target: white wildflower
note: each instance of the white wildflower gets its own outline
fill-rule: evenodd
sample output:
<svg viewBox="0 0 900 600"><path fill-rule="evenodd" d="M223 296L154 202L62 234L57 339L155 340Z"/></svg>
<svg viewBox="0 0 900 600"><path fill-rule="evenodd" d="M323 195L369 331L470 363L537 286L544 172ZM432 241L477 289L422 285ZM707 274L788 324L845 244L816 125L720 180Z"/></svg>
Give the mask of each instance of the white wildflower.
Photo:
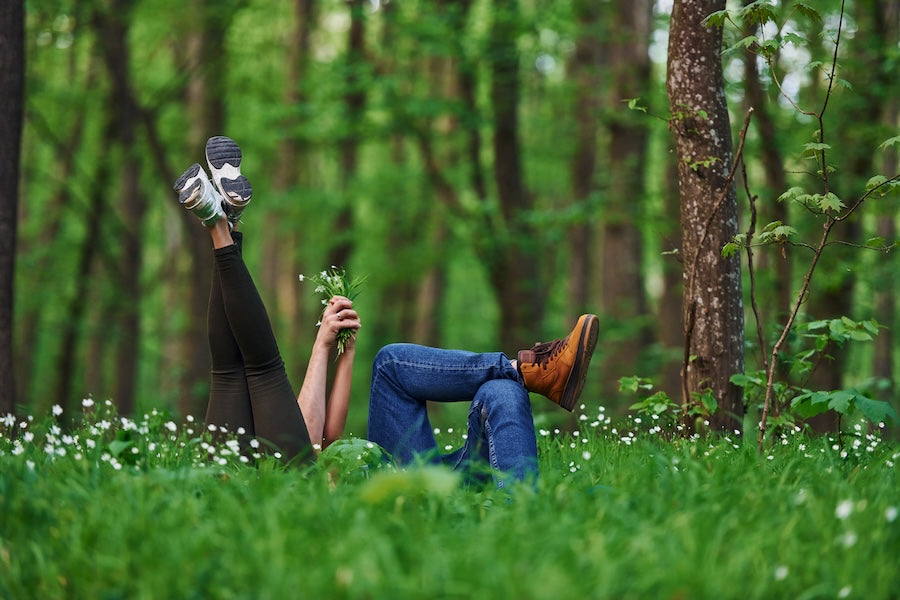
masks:
<svg viewBox="0 0 900 600"><path fill-rule="evenodd" d="M885 517L888 522L893 522L897 519L898 513L898 508L895 506L889 506L885 511Z"/></svg>
<svg viewBox="0 0 900 600"><path fill-rule="evenodd" d="M91 398L84 398L82 401L82 406L85 408L89 408L93 407L94 403L93 399Z"/></svg>
<svg viewBox="0 0 900 600"><path fill-rule="evenodd" d="M781 565L775 568L774 577L776 581L781 581L787 578L789 571L788 567L784 565Z"/></svg>
<svg viewBox="0 0 900 600"><path fill-rule="evenodd" d="M843 520L850 516L853 511L853 504L852 500L844 500L838 504L835 510L835 515L838 519Z"/></svg>
<svg viewBox="0 0 900 600"><path fill-rule="evenodd" d="M61 406L57 404L54 404L52 408L52 414L56 416L60 416L63 412L63 410Z"/></svg>

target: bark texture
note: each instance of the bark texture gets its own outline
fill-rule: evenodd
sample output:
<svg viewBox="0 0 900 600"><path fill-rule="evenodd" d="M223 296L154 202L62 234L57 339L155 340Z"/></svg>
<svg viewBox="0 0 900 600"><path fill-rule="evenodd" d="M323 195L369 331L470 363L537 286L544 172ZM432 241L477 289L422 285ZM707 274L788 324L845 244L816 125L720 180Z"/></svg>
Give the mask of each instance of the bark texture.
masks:
<svg viewBox="0 0 900 600"><path fill-rule="evenodd" d="M13 363L13 313L14 299L13 286L17 229L18 197L18 185L24 94L24 3L20 0L0 2L0 86L4 92L0 96L0 415L12 413L15 405L15 385Z"/></svg>
<svg viewBox="0 0 900 600"><path fill-rule="evenodd" d="M715 396L719 409L710 420L711 427L722 429L740 428L744 410L740 389L729 382L730 375L743 372L743 318L740 264L737 255L725 260L720 249L737 233L738 223L734 188L729 177L732 161L732 138L724 91L721 60L722 30L704 26L703 21L711 12L724 9L726 0L676 0L673 7L669 38L667 72L667 92L673 117L671 124L677 154L685 291L682 304L685 340L682 390L684 406L696 406L696 396L708 390Z"/></svg>

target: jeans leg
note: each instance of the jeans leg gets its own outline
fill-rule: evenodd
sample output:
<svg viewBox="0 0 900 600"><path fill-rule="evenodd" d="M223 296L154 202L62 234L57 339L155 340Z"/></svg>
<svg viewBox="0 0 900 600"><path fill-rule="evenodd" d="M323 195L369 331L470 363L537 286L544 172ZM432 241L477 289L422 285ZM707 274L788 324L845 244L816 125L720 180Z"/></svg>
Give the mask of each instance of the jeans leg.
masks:
<svg viewBox="0 0 900 600"><path fill-rule="evenodd" d="M380 445L399 462L408 462L417 454L439 453L426 410L426 401L451 402L463 401L471 402L484 383L499 379L512 381L524 391L517 372L503 353L474 353L465 351L440 349L410 344L392 344L380 349L373 366L368 425L368 439Z"/></svg>
<svg viewBox="0 0 900 600"><path fill-rule="evenodd" d="M517 382L508 380L493 380L484 383L479 389L469 411L467 441L460 454L457 466L471 471L474 465L476 471L478 462L490 465L497 486L502 488L506 477L515 481L533 481L538 474L536 438L529 395L523 386Z"/></svg>

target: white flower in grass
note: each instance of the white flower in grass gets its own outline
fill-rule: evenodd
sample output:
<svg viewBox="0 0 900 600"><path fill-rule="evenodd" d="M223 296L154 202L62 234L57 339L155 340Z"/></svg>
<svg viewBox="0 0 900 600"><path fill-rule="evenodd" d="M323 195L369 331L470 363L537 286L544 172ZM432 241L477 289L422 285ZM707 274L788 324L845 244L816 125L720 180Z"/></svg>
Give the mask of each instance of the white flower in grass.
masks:
<svg viewBox="0 0 900 600"><path fill-rule="evenodd" d="M194 417L190 414L186 416L186 421L188 422L192 422L194 421Z"/></svg>
<svg viewBox="0 0 900 600"><path fill-rule="evenodd" d="M16 420L15 416L13 414L9 413L2 419L2 424L6 426L7 427L11 427L15 424Z"/></svg>
<svg viewBox="0 0 900 600"><path fill-rule="evenodd" d="M26 465L28 469L33 471L35 467L35 463L31 460L26 460Z"/></svg>
<svg viewBox="0 0 900 600"><path fill-rule="evenodd" d="M216 430L217 429L215 424L209 424L207 427L210 432L215 432Z"/></svg>
<svg viewBox="0 0 900 600"><path fill-rule="evenodd" d="M28 431L23 434L23 440L28 443L32 442L34 438L34 434L32 432Z"/></svg>
<svg viewBox="0 0 900 600"><path fill-rule="evenodd" d="M774 575L775 581L781 581L787 578L789 571L788 567L784 565L781 565L775 568Z"/></svg>
<svg viewBox="0 0 900 600"><path fill-rule="evenodd" d="M254 438L255 439L251 439L249 443L251 447L255 449L260 447L259 446L260 444L258 440Z"/></svg>
<svg viewBox="0 0 900 600"><path fill-rule="evenodd" d="M845 548L849 548L855 545L858 540L857 534L853 531L848 531L840 538L840 542Z"/></svg>
<svg viewBox="0 0 900 600"><path fill-rule="evenodd" d="M838 598L847 598L850 594L852 591L852 587L850 586L844 586L838 593Z"/></svg>
<svg viewBox="0 0 900 600"><path fill-rule="evenodd" d="M177 426L173 421L169 421L165 423L165 428L171 432L173 432L173 433L177 431Z"/></svg>
<svg viewBox="0 0 900 600"><path fill-rule="evenodd" d="M305 280L305 276L303 274L299 274L298 277L299 281L302 282Z"/></svg>
<svg viewBox="0 0 900 600"><path fill-rule="evenodd" d="M894 506L889 506L885 511L885 517L888 522L893 522L897 519L898 513L898 508Z"/></svg>
<svg viewBox="0 0 900 600"><path fill-rule="evenodd" d="M61 406L57 404L54 404L52 408L52 414L56 416L60 416L63 412L63 410Z"/></svg>
<svg viewBox="0 0 900 600"><path fill-rule="evenodd" d="M94 439L90 438L89 438L85 440L85 444L88 448L92 449L96 447L96 443Z"/></svg>
<svg viewBox="0 0 900 600"><path fill-rule="evenodd" d="M241 426L239 428L238 426L236 433L239 435L244 435L246 432L245 428Z"/></svg>
<svg viewBox="0 0 900 600"><path fill-rule="evenodd" d="M590 460L592 455L591 454L589 451L584 451L582 455L584 460L586 461Z"/></svg>
<svg viewBox="0 0 900 600"><path fill-rule="evenodd" d="M835 510L835 515L837 519L844 520L848 518L853 511L853 504L852 500L844 500L838 504Z"/></svg>

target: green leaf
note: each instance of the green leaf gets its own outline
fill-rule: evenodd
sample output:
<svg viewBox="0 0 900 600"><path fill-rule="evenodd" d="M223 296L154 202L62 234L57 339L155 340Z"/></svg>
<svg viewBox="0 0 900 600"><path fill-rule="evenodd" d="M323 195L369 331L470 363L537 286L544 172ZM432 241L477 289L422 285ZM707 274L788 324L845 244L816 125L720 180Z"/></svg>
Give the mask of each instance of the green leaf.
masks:
<svg viewBox="0 0 900 600"><path fill-rule="evenodd" d="M637 98L633 98L622 100L627 103L629 109L639 111L646 113L647 111L647 107L639 105L640 97L635 97Z"/></svg>
<svg viewBox="0 0 900 600"><path fill-rule="evenodd" d="M800 196L805 194L804 189L796 186L790 188L779 196L778 199L779 202L788 202L795 199Z"/></svg>
<svg viewBox="0 0 900 600"><path fill-rule="evenodd" d="M888 148L893 146L900 145L900 135L889 138L881 143L878 147L879 149L884 150Z"/></svg>
<svg viewBox="0 0 900 600"><path fill-rule="evenodd" d="M822 22L822 18L821 15L814 7L803 1L797 0L792 5L795 10L800 14L804 15L812 21L817 22Z"/></svg>
<svg viewBox="0 0 900 600"><path fill-rule="evenodd" d="M831 147L829 144L817 142L812 142L803 145L805 151L813 151L813 152L831 149Z"/></svg>
<svg viewBox="0 0 900 600"><path fill-rule="evenodd" d="M738 41L735 45L741 47L746 48L750 48L754 46L759 44L759 38L754 35L749 35Z"/></svg>
<svg viewBox="0 0 900 600"><path fill-rule="evenodd" d="M808 42L805 38L795 33L791 32L786 32L783 36L784 41L793 44L797 46L806 46Z"/></svg>
<svg viewBox="0 0 900 600"><path fill-rule="evenodd" d="M850 404L854 399L856 395L854 392L842 390L831 393L828 402L828 408L832 409L841 414L846 414L849 410Z"/></svg>
<svg viewBox="0 0 900 600"><path fill-rule="evenodd" d="M110 453L115 457L119 457L123 452L129 448L134 445L132 441L116 440L112 440L109 444Z"/></svg>
<svg viewBox="0 0 900 600"><path fill-rule="evenodd" d="M645 378L637 376L632 376L628 377L621 377L619 380L619 391L626 392L636 393L640 390L652 390L653 386L652 382Z"/></svg>
<svg viewBox="0 0 900 600"><path fill-rule="evenodd" d="M884 238L880 237L874 237L866 240L866 246L873 248L883 248L886 246L886 242Z"/></svg>
<svg viewBox="0 0 900 600"><path fill-rule="evenodd" d="M721 254L723 258L729 258L733 256L741 248L739 245L732 242L729 242L724 245L722 249Z"/></svg>
<svg viewBox="0 0 900 600"><path fill-rule="evenodd" d="M706 409L709 413L713 413L717 410L718 406L717 400L712 392L703 393L700 398L702 403Z"/></svg>
<svg viewBox="0 0 900 600"><path fill-rule="evenodd" d="M819 68L823 65L823 61L811 61L806 65L806 69L811 71L812 70Z"/></svg>
<svg viewBox="0 0 900 600"><path fill-rule="evenodd" d="M848 81L844 79L840 78L836 78L835 80L838 85L848 90L852 90L853 89L852 84Z"/></svg>
<svg viewBox="0 0 900 600"><path fill-rule="evenodd" d="M854 401L856 406L865 417L874 423L886 421L886 417L890 417L894 422L898 422L898 416L894 409L889 403L869 398L860 394L857 394Z"/></svg>
<svg viewBox="0 0 900 600"><path fill-rule="evenodd" d="M833 211L838 211L845 207L845 206L833 192L829 192L824 196L817 195L819 200L818 203L819 208L824 212Z"/></svg>
<svg viewBox="0 0 900 600"><path fill-rule="evenodd" d="M761 25L776 19L775 7L769 4L768 0L756 0L743 8L739 14L742 21L747 25L752 25L757 24Z"/></svg>
<svg viewBox="0 0 900 600"><path fill-rule="evenodd" d="M734 374L728 380L733 384L740 387L747 387L751 385L755 385L759 386L763 384L763 380L760 378L745 374Z"/></svg>
<svg viewBox="0 0 900 600"><path fill-rule="evenodd" d="M868 191L872 190L876 188L885 184L888 180L888 178L882 175L877 175L870 178L867 182L865 188Z"/></svg>
<svg viewBox="0 0 900 600"><path fill-rule="evenodd" d="M723 27L725 22L729 17L729 13L726 9L714 12L709 15L702 21L702 25L709 28L718 27Z"/></svg>

